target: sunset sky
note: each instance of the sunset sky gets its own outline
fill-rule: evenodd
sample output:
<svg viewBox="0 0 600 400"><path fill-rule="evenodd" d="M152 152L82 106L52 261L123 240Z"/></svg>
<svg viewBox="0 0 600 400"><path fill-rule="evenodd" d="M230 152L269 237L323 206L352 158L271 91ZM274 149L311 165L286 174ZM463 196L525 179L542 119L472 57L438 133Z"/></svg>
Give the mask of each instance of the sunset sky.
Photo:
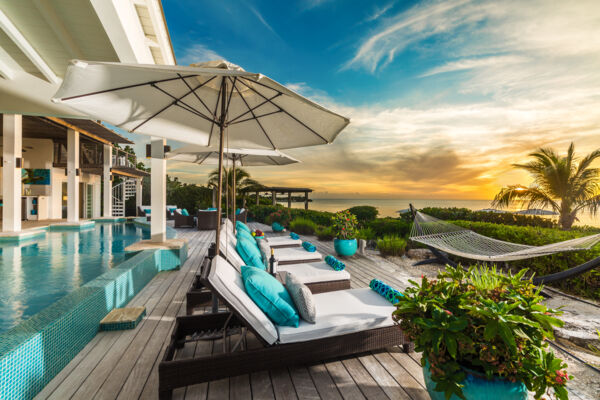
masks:
<svg viewBox="0 0 600 400"><path fill-rule="evenodd" d="M522 161L536 147L549 145L565 151L570 141L574 141L580 154L600 146L600 1L566 1L377 1L307 0L294 2L234 0L224 1L179 0L163 2L178 65L224 58L251 72L260 72L351 119L351 124L332 145L286 151L304 163L283 167L259 167L247 169L263 183L284 186L307 186L316 189L315 197L346 198L399 198L490 199L504 184L529 183L528 176L511 169L510 163ZM186 182L204 183L211 168L182 163L169 163L169 173ZM139 154L147 138L136 136Z"/></svg>

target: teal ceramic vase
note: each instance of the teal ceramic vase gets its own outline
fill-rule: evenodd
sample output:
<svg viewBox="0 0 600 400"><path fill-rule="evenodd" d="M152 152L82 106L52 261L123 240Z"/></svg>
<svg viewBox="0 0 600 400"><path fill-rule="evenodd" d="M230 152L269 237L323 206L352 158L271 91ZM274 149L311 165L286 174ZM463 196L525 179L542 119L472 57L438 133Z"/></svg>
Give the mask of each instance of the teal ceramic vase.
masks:
<svg viewBox="0 0 600 400"><path fill-rule="evenodd" d="M523 382L512 382L508 380L500 378L489 380L483 376L476 373L465 370L466 374L466 379L462 382L463 386L463 393L466 399L471 400L527 400L528 392ZM439 392L434 390L436 383L432 381L428 362L423 369L424 378L427 390L432 400L445 400L445 396L443 392ZM449 400L460 400L455 394Z"/></svg>
<svg viewBox="0 0 600 400"><path fill-rule="evenodd" d="M337 254L341 256L351 256L355 254L357 250L357 239L339 239L335 238L334 241L334 248Z"/></svg>

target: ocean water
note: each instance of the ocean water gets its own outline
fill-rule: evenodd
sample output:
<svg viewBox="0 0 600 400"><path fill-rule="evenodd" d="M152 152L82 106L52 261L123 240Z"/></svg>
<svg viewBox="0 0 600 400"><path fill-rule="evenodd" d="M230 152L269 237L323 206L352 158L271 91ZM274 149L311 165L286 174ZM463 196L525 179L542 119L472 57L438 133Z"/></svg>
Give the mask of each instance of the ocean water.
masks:
<svg viewBox="0 0 600 400"><path fill-rule="evenodd" d="M409 203L418 209L426 207L442 207L447 208L451 207L464 208L476 210L491 208L491 200L457 200L423 199L313 199L309 204L309 209L324 211L335 212L359 205L370 205L378 208L380 217L398 217L398 211L409 208ZM600 226L600 215L594 216L588 213L581 213L578 217L580 221L575 224L579 225ZM305 203L299 202L293 202L291 207L298 208L303 208ZM513 207L508 211L516 211L523 208ZM281 202L280 204L287 206L287 202ZM558 217L547 217L556 219Z"/></svg>

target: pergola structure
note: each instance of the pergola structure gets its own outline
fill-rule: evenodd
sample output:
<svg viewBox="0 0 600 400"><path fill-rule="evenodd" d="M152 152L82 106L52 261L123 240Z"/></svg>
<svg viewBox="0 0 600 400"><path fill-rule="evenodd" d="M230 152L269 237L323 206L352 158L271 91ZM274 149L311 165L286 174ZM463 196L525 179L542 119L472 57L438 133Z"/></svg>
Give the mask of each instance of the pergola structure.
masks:
<svg viewBox="0 0 600 400"><path fill-rule="evenodd" d="M262 187L260 188L249 188L243 190L244 196L244 204L246 200L245 195L247 193L256 193L256 205L260 204L259 203L259 197L260 193L271 193L272 199L272 205L276 205L277 201L277 194L287 194L288 208L291 208L292 197L292 193L304 193L304 201L305 209L308 209L309 195L313 190L309 188L279 187Z"/></svg>

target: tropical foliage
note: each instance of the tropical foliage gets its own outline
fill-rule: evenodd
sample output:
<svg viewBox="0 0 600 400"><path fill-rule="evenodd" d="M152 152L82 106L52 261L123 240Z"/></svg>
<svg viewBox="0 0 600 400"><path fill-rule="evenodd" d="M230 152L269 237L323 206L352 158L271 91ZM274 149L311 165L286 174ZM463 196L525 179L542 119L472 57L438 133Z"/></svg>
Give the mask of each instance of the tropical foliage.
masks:
<svg viewBox="0 0 600 400"><path fill-rule="evenodd" d="M235 168L235 173L234 175L233 168L223 168L223 192L225 198L225 192L231 208L235 208L231 203L233 198L234 176L235 174L236 199L241 203L241 195L242 191L254 188L263 187L259 182L251 178L250 174L245 170L241 168ZM218 169L213 171L209 174L207 187L211 188L218 188Z"/></svg>
<svg viewBox="0 0 600 400"><path fill-rule="evenodd" d="M372 206L365 205L352 207L347 210L354 215L355 215L358 221L361 226L370 221L376 219L379 213L377 208Z"/></svg>
<svg viewBox="0 0 600 400"><path fill-rule="evenodd" d="M332 227L334 232L337 239L341 239L346 240L351 239L355 239L357 234L357 229L358 223L356 217L351 213L347 210L336 213L332 218Z"/></svg>
<svg viewBox="0 0 600 400"><path fill-rule="evenodd" d="M546 218L538 216L523 215L506 212L507 213L499 213L479 211L475 211L465 208L458 208L454 207L450 208L427 207L420 210L421 212L439 219L446 220L458 220L484 222L509 225L543 227L550 228L558 226L551 218ZM412 224L412 216L409 212L401 215L402 220Z"/></svg>
<svg viewBox="0 0 600 400"><path fill-rule="evenodd" d="M565 386L570 377L566 371L567 365L548 350L546 339L553 338L553 327L564 325L557 317L561 313L542 305L541 288L536 288L530 280L523 280L525 270L515 275L503 275L494 269L471 267L467 272L460 266L456 268L448 267L433 280L423 277L420 283L413 282L396 305L393 316L404 332L415 344L415 351L423 352L422 365L428 363L437 391L444 392L447 399L453 394L464 399L461 384L466 377L465 368L488 377L501 377L514 382L522 382L538 399L545 395L551 396L548 389L552 388L556 397L562 400L569 398Z"/></svg>
<svg viewBox="0 0 600 400"><path fill-rule="evenodd" d="M319 226L316 231L315 233L319 241L332 241L335 237L334 231L333 231L332 227L328 226L327 227Z"/></svg>
<svg viewBox="0 0 600 400"><path fill-rule="evenodd" d="M518 184L505 187L497 194L493 202L493 207L507 207L516 202L523 202L529 208L550 208L560 215L558 221L562 229L569 230L577 218L577 214L584 209L594 214L598 211L600 204L600 169L591 167L592 163L600 157L600 149L594 151L579 160L575 153L575 148L572 142L565 156L560 155L550 148L541 148L529 155L533 160L524 164L513 164L516 168L524 170L530 173L535 181L528 187Z"/></svg>
<svg viewBox="0 0 600 400"><path fill-rule="evenodd" d="M297 217L291 222L289 227L290 231L294 232L298 234L309 235L313 235L318 227L316 223L309 219L301 217Z"/></svg>
<svg viewBox="0 0 600 400"><path fill-rule="evenodd" d="M401 256L405 253L407 245L407 241L401 237L395 236L385 236L382 238L377 240L377 248L383 256Z"/></svg>
<svg viewBox="0 0 600 400"><path fill-rule="evenodd" d="M289 227L290 222L292 217L291 218L291 213L286 209L281 208L281 209L275 211L269 215L266 219L266 223L270 225L274 223L278 223L284 227Z"/></svg>

